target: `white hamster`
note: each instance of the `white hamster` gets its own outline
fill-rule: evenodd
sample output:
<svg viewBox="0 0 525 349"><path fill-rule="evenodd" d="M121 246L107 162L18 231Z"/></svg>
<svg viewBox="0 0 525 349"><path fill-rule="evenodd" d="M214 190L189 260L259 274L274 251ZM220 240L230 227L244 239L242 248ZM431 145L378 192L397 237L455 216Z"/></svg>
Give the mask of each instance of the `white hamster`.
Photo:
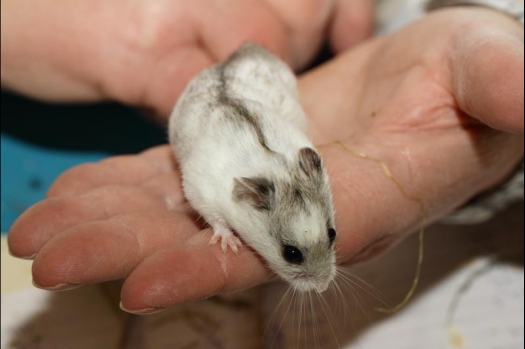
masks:
<svg viewBox="0 0 525 349"><path fill-rule="evenodd" d="M299 291L325 291L335 276L334 225L334 211L328 179L320 157L303 131L306 119L299 101L295 76L286 64L260 46L246 43L224 62L203 71L191 81L177 103L169 121L170 142L181 167L185 197L213 229L214 233L211 243L222 240L223 252L229 246L236 252L240 242L232 230L262 256L272 270Z"/></svg>

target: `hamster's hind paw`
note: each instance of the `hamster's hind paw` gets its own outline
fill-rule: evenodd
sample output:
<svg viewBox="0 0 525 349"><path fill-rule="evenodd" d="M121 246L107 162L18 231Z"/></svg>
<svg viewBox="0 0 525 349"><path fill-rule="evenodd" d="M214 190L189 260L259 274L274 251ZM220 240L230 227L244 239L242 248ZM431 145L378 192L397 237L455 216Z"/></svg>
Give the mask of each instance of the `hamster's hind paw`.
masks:
<svg viewBox="0 0 525 349"><path fill-rule="evenodd" d="M242 245L242 241L234 235L232 231L227 228L221 227L213 227L214 234L210 241L210 245L216 244L221 239L221 248L225 254L229 246L235 254L238 254L238 250Z"/></svg>

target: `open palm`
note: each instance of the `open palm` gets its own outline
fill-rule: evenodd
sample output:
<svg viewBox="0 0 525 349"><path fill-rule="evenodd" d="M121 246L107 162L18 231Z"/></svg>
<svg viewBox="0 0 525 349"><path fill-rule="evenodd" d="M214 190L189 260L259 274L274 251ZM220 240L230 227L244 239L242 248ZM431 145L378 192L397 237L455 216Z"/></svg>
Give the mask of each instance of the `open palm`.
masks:
<svg viewBox="0 0 525 349"><path fill-rule="evenodd" d="M523 30L510 19L492 11L480 9L454 9L436 12L393 35L372 40L338 57L301 78L300 91L310 122L310 135L319 147L330 177L335 200L338 256L341 263L353 263L370 258L390 247L415 229L422 220L418 202L406 198L376 162L358 157L334 142L342 141L347 148L384 161L409 194L423 198L430 220L438 219L479 192L497 183L507 176L523 155ZM78 285L126 278L122 291L124 308L145 313L182 302L249 287L269 280L272 275L253 251L245 247L238 255L222 252L218 246L208 246L211 232L201 226L184 201L177 165L167 145L133 156L123 156L73 168L61 176L49 191L49 198L26 211L14 225L9 235L9 246L14 255L34 259L33 272L35 284L52 289L68 289Z"/></svg>

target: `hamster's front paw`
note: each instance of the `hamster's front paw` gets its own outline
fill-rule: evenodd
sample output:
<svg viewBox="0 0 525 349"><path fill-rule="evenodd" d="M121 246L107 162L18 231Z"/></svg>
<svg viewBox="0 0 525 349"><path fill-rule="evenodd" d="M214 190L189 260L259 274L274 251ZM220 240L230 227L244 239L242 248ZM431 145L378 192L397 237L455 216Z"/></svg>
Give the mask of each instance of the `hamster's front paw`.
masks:
<svg viewBox="0 0 525 349"><path fill-rule="evenodd" d="M214 225L213 228L214 234L210 241L210 245L216 244L221 239L221 246L224 253L226 253L228 247L230 247L235 254L238 254L238 248L242 246L242 243L239 238L236 237L231 230L221 225Z"/></svg>

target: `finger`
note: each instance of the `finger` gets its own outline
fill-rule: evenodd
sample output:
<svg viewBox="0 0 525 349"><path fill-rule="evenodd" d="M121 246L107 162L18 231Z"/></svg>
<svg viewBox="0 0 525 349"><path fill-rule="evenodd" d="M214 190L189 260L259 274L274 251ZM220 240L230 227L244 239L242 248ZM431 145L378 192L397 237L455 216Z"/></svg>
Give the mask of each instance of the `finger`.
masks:
<svg viewBox="0 0 525 349"><path fill-rule="evenodd" d="M148 180L159 174L178 170L174 157L169 150L169 146L161 146L149 151L138 155L130 155L110 157L97 163L93 163L83 164L72 168L61 175L52 185L47 193L47 197L50 198L65 195L76 195L101 186L118 185L136 185Z"/></svg>
<svg viewBox="0 0 525 349"><path fill-rule="evenodd" d="M491 16L501 16L498 29L493 26L491 30L477 30L461 37L456 44L455 52L451 59L452 74L454 78L453 88L460 107L469 115L492 127L502 131L524 133L524 61L523 28L515 21L502 15L490 13Z"/></svg>
<svg viewBox="0 0 525 349"><path fill-rule="evenodd" d="M214 64L225 59L241 45L248 41L258 42L266 46L271 50L283 56L290 57L287 45L285 31L282 24L275 17L273 13L257 2L252 3L242 2L231 8L221 3L208 3L209 8L205 11L200 8L194 7L195 2L189 2L187 10L192 20L190 25L195 27L187 31L194 34L186 41L184 46L174 49L170 46L165 48L166 52L156 52L151 62L141 62L142 66L153 67L153 71L143 69L139 72L141 85L146 88L137 91L144 96L129 92L137 90L134 86L130 86L117 94L117 98L123 95L126 102L134 104L138 102L152 108L158 112L158 119L167 121L178 98L190 80L200 72ZM219 17L226 20L217 20Z"/></svg>
<svg viewBox="0 0 525 349"><path fill-rule="evenodd" d="M149 161L149 164L157 169L161 173L171 172L178 169L178 165L174 160L174 156L173 151L169 144L158 146L146 150L140 153L139 156Z"/></svg>
<svg viewBox="0 0 525 349"><path fill-rule="evenodd" d="M286 25L286 33L289 37L285 44L291 49L288 55L284 56L294 69L299 69L304 68L311 63L312 56L317 52L323 41L326 28L333 11L333 1L317 0L290 0L286 1L276 0L265 0L276 15L274 17L280 18ZM269 25L263 24L266 28ZM278 49L275 53L279 54Z"/></svg>
<svg viewBox="0 0 525 349"><path fill-rule="evenodd" d="M146 211L128 215L117 216L107 220L88 223L76 226L57 235L40 250L33 263L33 277L36 284L43 288L55 289L64 285L78 285L90 283L96 283L124 278L141 262L155 252L173 245L177 245L186 240L189 235L198 233L199 228L192 219L181 213L162 211Z"/></svg>
<svg viewBox="0 0 525 349"><path fill-rule="evenodd" d="M150 312L185 302L207 298L213 295L245 289L259 284L269 280L273 276L258 256L253 252L245 247L240 247L238 255L230 251L223 253L219 245L208 246L210 234L196 234L183 246L176 246L159 252L149 258L133 271L124 284L121 295L123 308L132 312L143 313Z"/></svg>
<svg viewBox="0 0 525 349"><path fill-rule="evenodd" d="M84 223L106 220L120 214L137 212L145 210L164 210L173 209L177 202L173 195L159 195L147 188L137 187L108 186L95 189L80 195L58 197L45 200L32 206L21 215L12 226L8 235L9 251L15 256L22 258L33 258L48 241L65 230ZM179 204L182 205L182 191L179 189Z"/></svg>
<svg viewBox="0 0 525 349"><path fill-rule="evenodd" d="M197 31L200 35L202 42L216 60L221 61L225 59L241 45L248 41L255 41L266 46L274 52L283 53L287 51L285 43L286 34L285 29L273 12L269 9L263 3L255 1L247 1L243 2L238 2L236 6L226 7L220 2L211 2L209 11L199 11L199 16L195 17ZM218 37L217 33L222 33ZM216 20L220 18L225 20Z"/></svg>
<svg viewBox="0 0 525 349"><path fill-rule="evenodd" d="M157 119L161 120L163 124L167 124L168 119L178 98L186 87L188 82L201 71L215 63L215 58L210 55L206 51L197 41L184 47L180 47L173 51L165 54L160 61L151 62L151 64L145 64L145 66L154 66L153 76L148 72L143 72L143 86L145 86L145 96L142 104L153 108L158 114ZM136 100L131 100L130 103L136 104Z"/></svg>
<svg viewBox="0 0 525 349"><path fill-rule="evenodd" d="M329 29L330 41L333 48L336 53L343 51L370 37L372 35L374 24L374 4L372 0L337 0L333 14L334 18Z"/></svg>

